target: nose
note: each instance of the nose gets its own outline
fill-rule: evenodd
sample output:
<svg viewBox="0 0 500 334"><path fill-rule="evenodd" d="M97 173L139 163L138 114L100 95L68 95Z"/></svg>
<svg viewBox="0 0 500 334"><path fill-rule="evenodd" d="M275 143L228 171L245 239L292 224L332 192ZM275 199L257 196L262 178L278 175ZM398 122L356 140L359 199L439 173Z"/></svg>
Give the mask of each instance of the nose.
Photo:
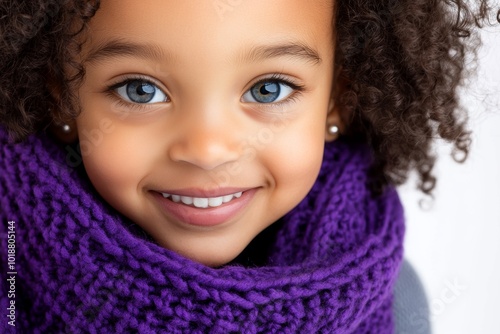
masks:
<svg viewBox="0 0 500 334"><path fill-rule="evenodd" d="M169 156L172 161L177 162L184 162L206 170L212 170L222 165L239 160L240 152L238 141L238 130L233 126L229 120L225 121L218 121L210 120L202 117L195 120L191 119L178 126L176 130L176 136L169 149Z"/></svg>

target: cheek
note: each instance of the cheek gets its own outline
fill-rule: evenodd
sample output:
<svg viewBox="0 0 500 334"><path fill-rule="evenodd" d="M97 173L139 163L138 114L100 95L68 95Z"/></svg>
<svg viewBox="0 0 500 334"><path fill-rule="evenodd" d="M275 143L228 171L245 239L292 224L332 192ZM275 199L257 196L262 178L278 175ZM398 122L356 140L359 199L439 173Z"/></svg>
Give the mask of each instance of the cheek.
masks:
<svg viewBox="0 0 500 334"><path fill-rule="evenodd" d="M279 178L292 183L299 179L311 181L316 179L321 164L323 153L323 146L324 144L323 137L315 136L308 137L296 136L295 137L286 139L281 146L281 149L274 152L275 159L275 163L280 165L276 167L280 171L277 175Z"/></svg>
<svg viewBox="0 0 500 334"><path fill-rule="evenodd" d="M83 160L86 172L95 188L111 205L118 205L134 186L134 181L137 177L137 171L138 167L134 164L126 163L123 160L125 156L125 152L119 148L112 150L108 150L108 144L104 143L89 154L83 156Z"/></svg>
<svg viewBox="0 0 500 334"><path fill-rule="evenodd" d="M317 178L322 164L325 142L326 120L329 107L331 86L330 83L332 79L332 75L326 75L318 80L323 82L322 88L317 90L315 94L307 97L301 104L302 109L298 111L297 117L284 123L281 130L278 134L271 153L275 168L274 176L279 187L284 185L296 194L300 193L305 197Z"/></svg>
<svg viewBox="0 0 500 334"><path fill-rule="evenodd" d="M323 116L322 116L307 122L303 122L295 126L285 129L272 146L268 153L268 158L269 168L276 182L277 189L286 191L291 196L296 197L295 201L299 201L305 197L317 178L322 162L324 146L324 123Z"/></svg>
<svg viewBox="0 0 500 334"><path fill-rule="evenodd" d="M116 123L112 131L105 133L99 130L99 127L93 127L88 123L78 124L80 141L84 166L88 176L95 188L106 201L119 210L123 207L131 206L139 201L139 185L141 181L147 173L148 157L148 151L144 146L144 144L135 137L125 136L118 123ZM93 131L93 141L89 134Z"/></svg>

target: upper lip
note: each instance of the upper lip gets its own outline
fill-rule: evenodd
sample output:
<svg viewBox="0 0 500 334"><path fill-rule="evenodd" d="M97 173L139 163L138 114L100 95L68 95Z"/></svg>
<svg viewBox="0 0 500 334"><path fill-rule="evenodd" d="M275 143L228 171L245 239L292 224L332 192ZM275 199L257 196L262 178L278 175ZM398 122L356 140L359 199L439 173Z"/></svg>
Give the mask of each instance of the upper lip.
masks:
<svg viewBox="0 0 500 334"><path fill-rule="evenodd" d="M166 194L183 196L192 197L206 198L215 197L219 197L234 194L240 192L244 192L253 188L249 188L225 187L227 188L208 189L188 188L181 189L163 190L157 191L160 193L166 193Z"/></svg>

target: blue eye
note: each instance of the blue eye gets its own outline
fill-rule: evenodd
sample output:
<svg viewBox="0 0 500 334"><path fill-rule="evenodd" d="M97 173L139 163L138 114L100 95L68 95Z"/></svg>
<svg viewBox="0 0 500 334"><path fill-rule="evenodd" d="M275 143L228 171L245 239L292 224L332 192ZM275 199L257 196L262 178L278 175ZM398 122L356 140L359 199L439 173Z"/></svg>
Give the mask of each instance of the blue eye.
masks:
<svg viewBox="0 0 500 334"><path fill-rule="evenodd" d="M280 81L274 80L264 80L257 83L248 90L243 96L243 101L247 102L268 103L279 102L287 98L295 89L287 84Z"/></svg>
<svg viewBox="0 0 500 334"><path fill-rule="evenodd" d="M124 100L135 103L143 104L163 102L167 101L167 96L154 84L147 81L138 79L134 79L126 82L120 86L115 89L116 93L121 96Z"/></svg>

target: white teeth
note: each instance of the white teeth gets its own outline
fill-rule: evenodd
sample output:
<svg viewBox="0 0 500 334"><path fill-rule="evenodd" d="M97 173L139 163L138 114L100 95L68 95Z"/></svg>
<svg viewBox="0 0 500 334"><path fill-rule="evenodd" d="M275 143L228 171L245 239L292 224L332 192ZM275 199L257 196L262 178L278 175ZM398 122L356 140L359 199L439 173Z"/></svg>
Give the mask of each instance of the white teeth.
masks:
<svg viewBox="0 0 500 334"><path fill-rule="evenodd" d="M208 205L211 207L217 207L223 204L223 198L221 197L217 197L215 198L209 198L208 201Z"/></svg>
<svg viewBox="0 0 500 334"><path fill-rule="evenodd" d="M207 198L193 198L193 205L198 208L207 208L209 204L209 199Z"/></svg>
<svg viewBox="0 0 500 334"><path fill-rule="evenodd" d="M181 197L181 202L187 205L189 205L193 204L193 199L192 197L182 196Z"/></svg>
<svg viewBox="0 0 500 334"><path fill-rule="evenodd" d="M233 195L227 195L222 197L223 201L223 203L226 203L232 200L233 199Z"/></svg>
<svg viewBox="0 0 500 334"><path fill-rule="evenodd" d="M204 198L184 196L177 195L165 193L162 194L164 198L171 198L172 202L179 203L181 202L186 205L192 205L198 208L218 207L225 203L227 203L236 198L240 198L243 192L238 192L233 194L217 197Z"/></svg>

